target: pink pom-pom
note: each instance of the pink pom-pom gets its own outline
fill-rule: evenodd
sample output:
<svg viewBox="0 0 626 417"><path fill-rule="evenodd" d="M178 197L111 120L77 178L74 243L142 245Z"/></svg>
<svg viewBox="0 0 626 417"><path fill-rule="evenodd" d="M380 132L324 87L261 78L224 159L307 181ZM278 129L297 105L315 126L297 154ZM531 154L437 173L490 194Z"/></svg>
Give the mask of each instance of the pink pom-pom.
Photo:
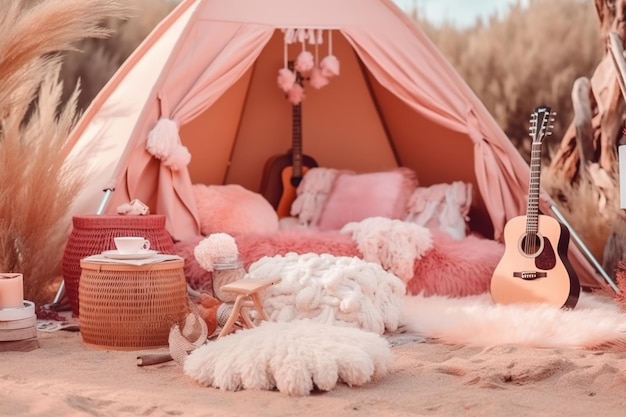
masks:
<svg viewBox="0 0 626 417"><path fill-rule="evenodd" d="M278 73L278 79L277 77L278 86L286 93L288 93L296 82L296 74L287 68L281 68Z"/></svg>
<svg viewBox="0 0 626 417"><path fill-rule="evenodd" d="M303 87L299 84L294 84L287 94L287 97L290 102L295 105L300 104L301 102L304 98L304 91Z"/></svg>
<svg viewBox="0 0 626 417"><path fill-rule="evenodd" d="M308 74L315 66L315 62L313 54L310 52L305 50L300 53L296 59L294 63L294 68L299 72L304 75Z"/></svg>
<svg viewBox="0 0 626 417"><path fill-rule="evenodd" d="M309 81L311 86L317 89L319 89L323 87L329 83L329 79L323 75L321 69L317 67L316 67L311 70Z"/></svg>
<svg viewBox="0 0 626 417"><path fill-rule="evenodd" d="M188 165L191 159L191 155L187 147L182 145L178 145L170 155L163 160L163 165L170 168L171 170L176 171L180 170Z"/></svg>
<svg viewBox="0 0 626 417"><path fill-rule="evenodd" d="M340 71L340 64L338 59L333 55L327 55L320 63L320 67L323 75L329 78L339 75Z"/></svg>
<svg viewBox="0 0 626 417"><path fill-rule="evenodd" d="M194 249L194 256L201 267L210 272L212 272L214 268L214 264L221 259L233 257L238 255L238 248L235 240L231 235L224 233L213 233L198 243L198 244Z"/></svg>

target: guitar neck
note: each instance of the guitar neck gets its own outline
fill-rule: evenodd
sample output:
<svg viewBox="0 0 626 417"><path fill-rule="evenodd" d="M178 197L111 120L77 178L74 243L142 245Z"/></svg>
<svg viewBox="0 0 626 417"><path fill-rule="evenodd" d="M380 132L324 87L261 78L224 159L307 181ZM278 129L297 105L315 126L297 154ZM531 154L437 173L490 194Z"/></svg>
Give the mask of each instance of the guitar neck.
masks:
<svg viewBox="0 0 626 417"><path fill-rule="evenodd" d="M301 104L294 104L292 108L292 177L298 178L302 177L302 158L303 153L302 146L302 136L301 113Z"/></svg>
<svg viewBox="0 0 626 417"><path fill-rule="evenodd" d="M529 191L527 207L527 213L526 230L527 234L536 235L538 231L539 208L540 188L541 158L542 142L545 136L551 135L551 131L554 114L549 107L543 106L538 106L531 117L531 126L530 131L532 139L530 167L530 176Z"/></svg>
<svg viewBox="0 0 626 417"><path fill-rule="evenodd" d="M531 149L530 174L530 180L527 207L527 217L526 232L529 233L536 234L538 230L539 200L540 194L540 184L541 162L541 142L533 142Z"/></svg>

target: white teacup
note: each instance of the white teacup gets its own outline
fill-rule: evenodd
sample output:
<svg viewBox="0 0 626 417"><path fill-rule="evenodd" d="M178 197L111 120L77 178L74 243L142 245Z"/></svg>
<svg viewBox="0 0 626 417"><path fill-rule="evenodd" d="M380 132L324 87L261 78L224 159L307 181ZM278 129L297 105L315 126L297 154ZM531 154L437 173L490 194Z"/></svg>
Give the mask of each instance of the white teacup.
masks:
<svg viewBox="0 0 626 417"><path fill-rule="evenodd" d="M125 236L123 237L115 237L114 242L117 249L120 254L131 254L138 253L142 251L146 251L150 249L150 241L143 237L139 237Z"/></svg>

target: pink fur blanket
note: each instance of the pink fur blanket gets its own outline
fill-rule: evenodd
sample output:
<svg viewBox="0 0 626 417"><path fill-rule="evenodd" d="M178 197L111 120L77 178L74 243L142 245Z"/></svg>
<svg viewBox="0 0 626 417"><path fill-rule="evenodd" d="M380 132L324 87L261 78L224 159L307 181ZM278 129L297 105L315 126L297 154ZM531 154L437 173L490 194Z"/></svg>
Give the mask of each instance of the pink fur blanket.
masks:
<svg viewBox="0 0 626 417"><path fill-rule="evenodd" d="M458 297L480 294L488 291L492 273L504 252L504 246L497 242L471 235L461 239L455 239L442 232L431 229L433 240L433 247L425 253L423 257L414 263L414 275L406 284L408 294L439 295ZM233 234L246 268L252 263L265 256L284 255L289 252L301 254L312 252L320 254L327 253L337 256L350 256L363 257L356 244L349 236L336 231L325 231L301 229L291 229L266 234L258 233ZM175 245L176 252L185 259L185 271L189 284L196 289L211 291L211 273L200 267L194 257L193 250L203 237L180 242Z"/></svg>

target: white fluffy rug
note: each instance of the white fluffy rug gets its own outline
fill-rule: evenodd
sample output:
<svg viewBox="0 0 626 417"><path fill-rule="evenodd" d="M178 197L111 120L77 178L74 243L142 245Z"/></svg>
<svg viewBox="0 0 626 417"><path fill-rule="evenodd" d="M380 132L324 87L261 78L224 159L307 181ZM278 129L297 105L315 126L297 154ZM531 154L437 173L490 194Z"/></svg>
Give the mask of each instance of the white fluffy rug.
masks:
<svg viewBox="0 0 626 417"><path fill-rule="evenodd" d="M582 293L577 306L572 310L565 310L547 305L496 305L488 294L460 298L410 296L404 297L403 314L406 328L423 336L436 339L448 343L476 346L489 346L507 344L513 344L537 347L576 347L591 348L607 344L626 344L626 315L613 300L609 298Z"/></svg>
<svg viewBox="0 0 626 417"><path fill-rule="evenodd" d="M385 339L379 335L354 328L327 325L307 320L299 320L285 323L265 322L252 329L240 331L204 345L191 352L184 362L184 373L202 385L233 391L243 389L271 390L275 388L288 395L297 396L307 395L315 388L325 391L333 389L339 380L351 386L360 386L387 373L393 358L389 345Z"/></svg>

